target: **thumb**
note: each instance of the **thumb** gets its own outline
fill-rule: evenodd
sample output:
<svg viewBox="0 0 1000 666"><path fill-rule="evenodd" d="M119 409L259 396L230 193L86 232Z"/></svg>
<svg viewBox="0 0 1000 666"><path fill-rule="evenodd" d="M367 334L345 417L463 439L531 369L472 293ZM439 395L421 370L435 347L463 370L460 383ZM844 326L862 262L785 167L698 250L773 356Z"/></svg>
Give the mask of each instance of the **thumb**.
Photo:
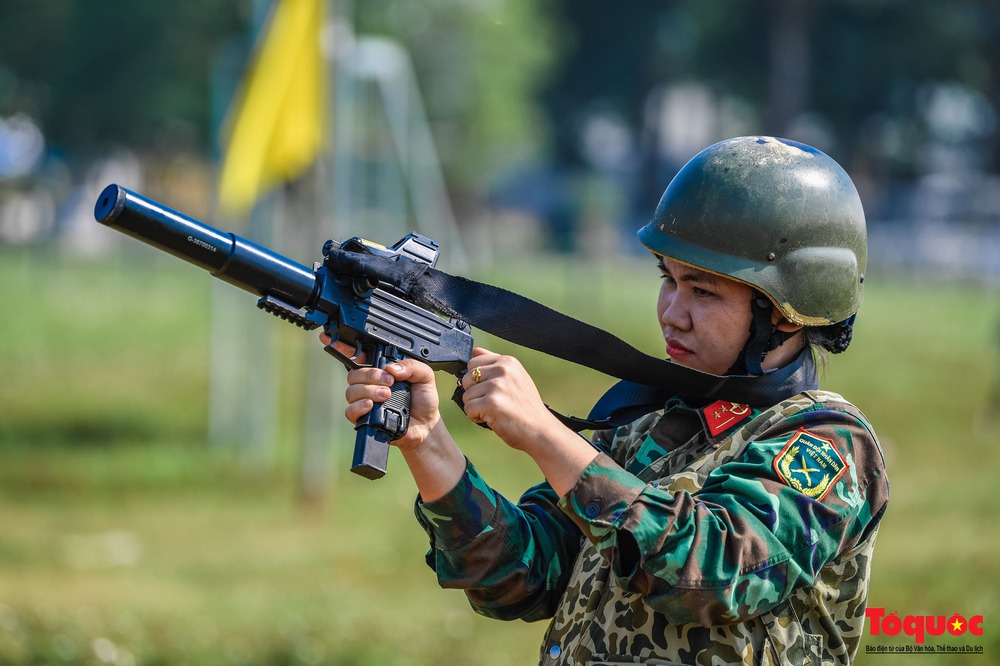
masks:
<svg viewBox="0 0 1000 666"><path fill-rule="evenodd" d="M403 359L403 360L390 364L385 368L393 377L396 381L408 381L412 383L425 383L433 380L433 370L427 365L415 359Z"/></svg>

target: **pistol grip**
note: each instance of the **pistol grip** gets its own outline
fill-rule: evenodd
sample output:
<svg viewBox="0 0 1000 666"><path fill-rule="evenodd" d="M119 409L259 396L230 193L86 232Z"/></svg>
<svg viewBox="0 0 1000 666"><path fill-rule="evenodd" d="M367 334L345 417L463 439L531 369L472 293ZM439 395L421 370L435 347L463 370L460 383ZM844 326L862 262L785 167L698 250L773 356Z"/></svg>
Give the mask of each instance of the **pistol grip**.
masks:
<svg viewBox="0 0 1000 666"><path fill-rule="evenodd" d="M351 471L366 478L374 480L382 477L386 471L390 442L404 435L408 426L411 401L410 386L409 382L397 382L392 385L390 398L382 403L375 403L373 409L355 423L356 437L354 453Z"/></svg>

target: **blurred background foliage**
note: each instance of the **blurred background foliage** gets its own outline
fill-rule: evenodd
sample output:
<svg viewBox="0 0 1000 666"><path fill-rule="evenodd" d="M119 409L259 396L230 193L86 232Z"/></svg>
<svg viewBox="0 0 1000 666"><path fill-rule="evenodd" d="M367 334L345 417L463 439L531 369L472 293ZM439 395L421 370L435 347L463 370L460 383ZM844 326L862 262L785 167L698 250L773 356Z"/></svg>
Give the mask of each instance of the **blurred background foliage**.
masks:
<svg viewBox="0 0 1000 666"><path fill-rule="evenodd" d="M996 243L998 184L998 10L995 2L915 0L757 0L743 3L637 0L622 12L595 0L421 0L329 0L333 18L325 40L332 62L363 37L388 37L406 49L455 217L465 231L476 231L509 212L530 218L538 243L556 251L577 252L594 225L612 234L615 249L634 249L628 237L655 204L668 179L694 152L723 137L753 133L788 136L817 146L845 165L860 187L878 247L884 237L904 237L905 251L891 241L882 259L996 276L995 255L983 257L983 239ZM270 0L210 0L164 4L97 0L6 0L0 30L0 239L21 242L49 238L88 224L87 195L111 174L132 174L145 191L201 218L213 215L216 199L214 176L227 109L271 5ZM946 223L960 245L947 254L926 252L940 233L928 223ZM373 117L366 94L360 93L362 119ZM374 150L370 145L351 148L361 162ZM965 251L975 256L963 262L953 258Z"/></svg>
<svg viewBox="0 0 1000 666"><path fill-rule="evenodd" d="M925 0L829 0L819 3L779 0L730 4L636 0L628 12L612 11L597 0L483 0L478 2L367 0L353 7L357 32L391 35L403 41L413 54L432 116L465 154L512 139L535 138L531 112L542 98L550 134L574 145L573 131L592 104L611 104L632 126L639 126L650 89L680 81L699 81L741 101L758 120L758 132L786 133L800 114L814 112L841 146L842 158L872 150L876 156L894 147L864 145L874 138L857 134L880 117L913 133L906 145L917 146L935 128L927 127L922 89L935 84L955 84L983 97L988 106L997 93L997 12L993 3L970 0L942 3ZM0 28L0 110L7 116L20 111L38 119L53 146L73 156L92 154L116 142L139 148L161 148L164 132L183 131L187 148L209 155L212 136L209 96L211 66L223 47L252 39L254 20L267 4L248 0L208 0L165 5L107 0L5 0ZM904 154L895 156L902 174L920 172L919 161ZM986 142L982 152L996 158L996 140Z"/></svg>
<svg viewBox="0 0 1000 666"><path fill-rule="evenodd" d="M638 254L633 235L676 170L699 149L727 136L767 132L811 143L843 163L858 185L869 219L870 261L866 300L851 351L831 359L825 385L855 400L876 424L889 459L894 499L874 567L871 604L905 614L985 616L984 657L936 656L936 663L984 663L1000 655L996 473L1000 425L1000 144L997 115L1000 104L1000 4L978 0L759 0L725 3L690 0L635 0L619 7L595 0L333 0L324 43L335 85L330 152L301 180L266 196L245 219L218 216L216 181L226 112L273 3L266 0L177 0L168 4L104 0L4 0L0 6L0 276L6 310L0 341L0 664L531 664L544 627L486 621L471 614L460 594L439 591L422 560L425 542L410 514L414 488L396 456L388 476L375 485L343 473L351 444L339 417L339 387L309 374L343 375L310 338L260 315L240 293L231 301L207 276L93 223L92 204L103 185L114 181L305 261L318 257L319 239L359 234L390 243L414 226L443 241L445 263L600 324L652 353L663 352L652 317L655 269ZM553 407L578 414L608 385L607 379L480 335L477 342L523 356ZM511 497L536 480L538 471L451 412L453 426L481 470ZM414 136L427 129L434 151L412 149L442 182L410 180L390 120L404 110ZM411 79L391 79L382 60L345 65L361 44L394 44L412 68ZM218 405L241 407L227 417L243 423L218 436ZM313 402L331 417L316 427L304 404ZM868 641L878 646L907 645L902 636ZM410 95L400 107L387 103L400 88ZM877 655L878 664L907 663L905 657Z"/></svg>

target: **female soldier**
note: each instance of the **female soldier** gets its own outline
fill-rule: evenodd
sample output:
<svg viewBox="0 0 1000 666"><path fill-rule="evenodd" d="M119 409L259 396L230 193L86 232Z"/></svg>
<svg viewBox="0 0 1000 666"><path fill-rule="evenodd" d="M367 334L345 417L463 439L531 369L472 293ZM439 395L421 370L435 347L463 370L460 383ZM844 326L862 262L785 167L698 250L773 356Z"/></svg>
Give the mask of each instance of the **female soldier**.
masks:
<svg viewBox="0 0 1000 666"><path fill-rule="evenodd" d="M799 143L767 137L740 137L713 145L694 157L671 182L639 238L652 252L662 279L657 309L668 356L676 363L711 374L784 374L800 391L789 400L746 404L672 397L660 409L616 430L596 433L591 444L562 425L543 404L533 382L516 359L477 348L463 380L465 413L535 461L547 479L512 503L491 489L459 449L440 416L433 372L424 364L407 360L382 370L367 368L350 372L346 416L353 422L389 396L389 385L401 379L412 383L411 420L407 434L396 442L420 490L415 514L432 542L428 560L443 587L463 588L477 612L497 619L552 619L541 652L541 664L764 664L849 663L857 651L864 622L870 559L889 492L880 448L870 424L858 409L836 394L818 390L813 355L819 350L844 351L861 301L866 257L865 219L858 194L847 174L827 155Z"/></svg>

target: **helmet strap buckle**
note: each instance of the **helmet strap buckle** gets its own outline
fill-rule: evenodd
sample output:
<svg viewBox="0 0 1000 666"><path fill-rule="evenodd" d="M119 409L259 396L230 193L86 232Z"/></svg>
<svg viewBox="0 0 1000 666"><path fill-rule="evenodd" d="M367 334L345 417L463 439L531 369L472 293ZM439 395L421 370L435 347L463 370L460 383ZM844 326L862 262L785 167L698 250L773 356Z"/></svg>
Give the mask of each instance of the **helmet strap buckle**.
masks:
<svg viewBox="0 0 1000 666"><path fill-rule="evenodd" d="M750 304L752 316L750 330L750 336L734 368L740 365L741 358L747 372L752 375L764 375L762 364L768 352L776 349L793 336L795 332L787 332L779 330L772 322L773 305L768 297L758 290L754 290L754 294Z"/></svg>

